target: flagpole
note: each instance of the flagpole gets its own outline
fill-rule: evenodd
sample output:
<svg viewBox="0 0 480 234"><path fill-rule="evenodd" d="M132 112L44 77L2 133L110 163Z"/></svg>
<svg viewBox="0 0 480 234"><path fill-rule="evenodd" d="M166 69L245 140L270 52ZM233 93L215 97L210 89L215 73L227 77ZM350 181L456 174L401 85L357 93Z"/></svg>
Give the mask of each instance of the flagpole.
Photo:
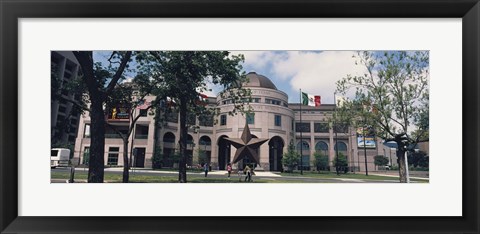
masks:
<svg viewBox="0 0 480 234"><path fill-rule="evenodd" d="M302 127L303 129L302 120L302 110L301 108L303 104L302 101L302 92L300 88L300 129L300 153L301 155L300 160L301 168L300 166L302 176L303 174L303 140Z"/></svg>
<svg viewBox="0 0 480 234"><path fill-rule="evenodd" d="M337 131L338 133L337 121L337 105L336 98L336 94L334 91L334 95L335 113L334 123L335 139L335 145L336 161L336 170L338 176L339 174L338 157L338 138Z"/></svg>

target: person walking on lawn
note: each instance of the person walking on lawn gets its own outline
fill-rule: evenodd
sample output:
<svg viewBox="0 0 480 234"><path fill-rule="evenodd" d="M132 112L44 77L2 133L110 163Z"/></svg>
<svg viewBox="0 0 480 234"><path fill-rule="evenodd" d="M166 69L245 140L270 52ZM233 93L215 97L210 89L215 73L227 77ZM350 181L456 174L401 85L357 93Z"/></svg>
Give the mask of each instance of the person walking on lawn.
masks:
<svg viewBox="0 0 480 234"><path fill-rule="evenodd" d="M251 172L252 174L251 168L247 165L244 169L244 174L246 174L245 181L246 181L250 182L251 180Z"/></svg>
<svg viewBox="0 0 480 234"><path fill-rule="evenodd" d="M207 163L205 163L204 166L205 177L207 177L209 169L209 164Z"/></svg>
<svg viewBox="0 0 480 234"><path fill-rule="evenodd" d="M228 177L230 180L231 170L232 172L232 167L230 163L228 163L227 166Z"/></svg>

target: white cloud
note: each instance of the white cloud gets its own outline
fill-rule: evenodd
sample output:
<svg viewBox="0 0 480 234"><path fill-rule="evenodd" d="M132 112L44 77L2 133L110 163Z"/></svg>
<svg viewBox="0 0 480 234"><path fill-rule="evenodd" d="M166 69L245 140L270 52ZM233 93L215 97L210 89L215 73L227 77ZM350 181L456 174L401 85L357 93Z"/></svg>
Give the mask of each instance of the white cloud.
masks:
<svg viewBox="0 0 480 234"><path fill-rule="evenodd" d="M273 52L275 51L232 51L232 54L238 55L239 54L243 54L245 58L244 67L244 68L251 69L248 71L255 71L259 72L264 70L267 69L270 64L277 59L278 59L278 56Z"/></svg>
<svg viewBox="0 0 480 234"><path fill-rule="evenodd" d="M355 65L354 51L253 51L233 51L232 54L243 54L245 58L244 68L246 72L255 71L263 75L270 74L269 78L281 89L279 83L285 83L289 84L287 88L282 88L291 90L282 90L293 96L300 88L305 92L322 96L322 103L334 103L333 96L336 89L336 82L349 74L354 75L362 75L366 73L366 69L359 65Z"/></svg>
<svg viewBox="0 0 480 234"><path fill-rule="evenodd" d="M349 74L354 75L361 75L365 73L365 68L355 65L355 59L352 58L353 52L349 51L328 51L320 53L291 51L293 52L288 52L288 59L280 61L273 65L274 72L279 78L288 79L290 80L290 85L295 89L301 89L309 93L321 95L333 102L333 93L336 88L336 82Z"/></svg>
<svg viewBox="0 0 480 234"><path fill-rule="evenodd" d="M134 78L130 76L125 76L125 79L120 82L123 83L131 83L132 82Z"/></svg>
<svg viewBox="0 0 480 234"><path fill-rule="evenodd" d="M307 51L239 51L235 52L245 54L245 68L256 70L260 73L264 72L272 74L273 77L269 77L275 82L288 82L292 90L299 90L300 88L304 91L312 94L321 95L324 103L333 103L333 94L336 88L336 82L349 74L354 75L363 75L366 71L364 67L355 65L355 59L351 56L355 53L352 51L325 51L321 52ZM288 90L283 90L288 93Z"/></svg>

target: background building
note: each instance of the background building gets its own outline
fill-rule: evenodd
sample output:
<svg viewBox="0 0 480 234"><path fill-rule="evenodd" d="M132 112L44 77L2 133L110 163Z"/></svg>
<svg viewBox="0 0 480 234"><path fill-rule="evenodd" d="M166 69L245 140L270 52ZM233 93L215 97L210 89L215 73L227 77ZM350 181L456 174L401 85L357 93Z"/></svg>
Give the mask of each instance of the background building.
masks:
<svg viewBox="0 0 480 234"><path fill-rule="evenodd" d="M80 99L81 95L75 95L67 91L61 91L63 86L70 80L78 78L79 64L74 56L72 52L52 51L51 54L51 60L52 84L56 78L57 82L51 85L58 85L57 89L52 89L52 92L60 92L57 94L62 96L58 99L52 99L51 104L51 139L52 145L62 146L73 145L77 136L79 119L80 119L80 112L75 109L70 101L74 101Z"/></svg>
<svg viewBox="0 0 480 234"><path fill-rule="evenodd" d="M224 170L235 154L235 150L224 138L240 138L246 121L254 137L269 139L259 148L260 162L258 170L282 171L282 154L286 152L290 143L294 144L298 151L303 146L303 166L305 170L314 170L314 152L319 151L328 156L332 167L337 147L339 152L347 156L347 160L352 171L365 171L365 155L366 153L368 170L375 170L373 157L383 153L383 147L379 147L379 141L372 147L365 149L357 144L358 140L356 130L350 127L340 127L333 129L327 120L335 110L335 104L323 104L319 107L301 106L302 120L300 122L300 103L289 103L287 94L277 89L270 79L262 75L251 72L246 75L249 81L243 86L251 90L252 101L250 104L253 110L251 114L231 116L227 113L235 108L229 98L211 97L207 98L208 106L220 108L220 114L215 122L212 117L189 116L187 123L192 126L188 131L187 143L188 165L194 166L198 165L200 152L205 154L214 169ZM163 126L156 128L153 116L139 110L134 115L142 115L138 121L134 131L129 140L129 149L134 155L133 166L138 167L152 167L152 157L156 146L163 151L163 167L175 167L174 153L178 148L178 142L180 133L178 112L169 113ZM90 120L86 112L80 120L75 150L75 160L82 164L87 162L90 142L89 135L89 126ZM105 147L105 161L107 165L122 165L123 143L118 134L107 129ZM117 125L122 132L127 130L129 122L108 117L109 123ZM242 167L247 161L241 161L238 166ZM151 101L155 97L146 97L147 101Z"/></svg>

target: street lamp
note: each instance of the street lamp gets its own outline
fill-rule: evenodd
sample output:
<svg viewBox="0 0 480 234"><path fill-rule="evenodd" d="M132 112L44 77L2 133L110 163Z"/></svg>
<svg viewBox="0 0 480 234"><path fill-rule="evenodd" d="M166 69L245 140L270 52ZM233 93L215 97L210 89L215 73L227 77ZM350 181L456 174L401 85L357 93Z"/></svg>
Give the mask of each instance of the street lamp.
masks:
<svg viewBox="0 0 480 234"><path fill-rule="evenodd" d="M407 184L408 183L410 183L409 173L408 158L408 150L406 145L405 147L405 151L404 155L405 159L406 177Z"/></svg>
<svg viewBox="0 0 480 234"><path fill-rule="evenodd" d="M390 161L390 166L393 167L393 163L391 155L392 155L392 151L395 151L396 153L396 149L394 148L389 148L390 150L390 155L389 153Z"/></svg>

